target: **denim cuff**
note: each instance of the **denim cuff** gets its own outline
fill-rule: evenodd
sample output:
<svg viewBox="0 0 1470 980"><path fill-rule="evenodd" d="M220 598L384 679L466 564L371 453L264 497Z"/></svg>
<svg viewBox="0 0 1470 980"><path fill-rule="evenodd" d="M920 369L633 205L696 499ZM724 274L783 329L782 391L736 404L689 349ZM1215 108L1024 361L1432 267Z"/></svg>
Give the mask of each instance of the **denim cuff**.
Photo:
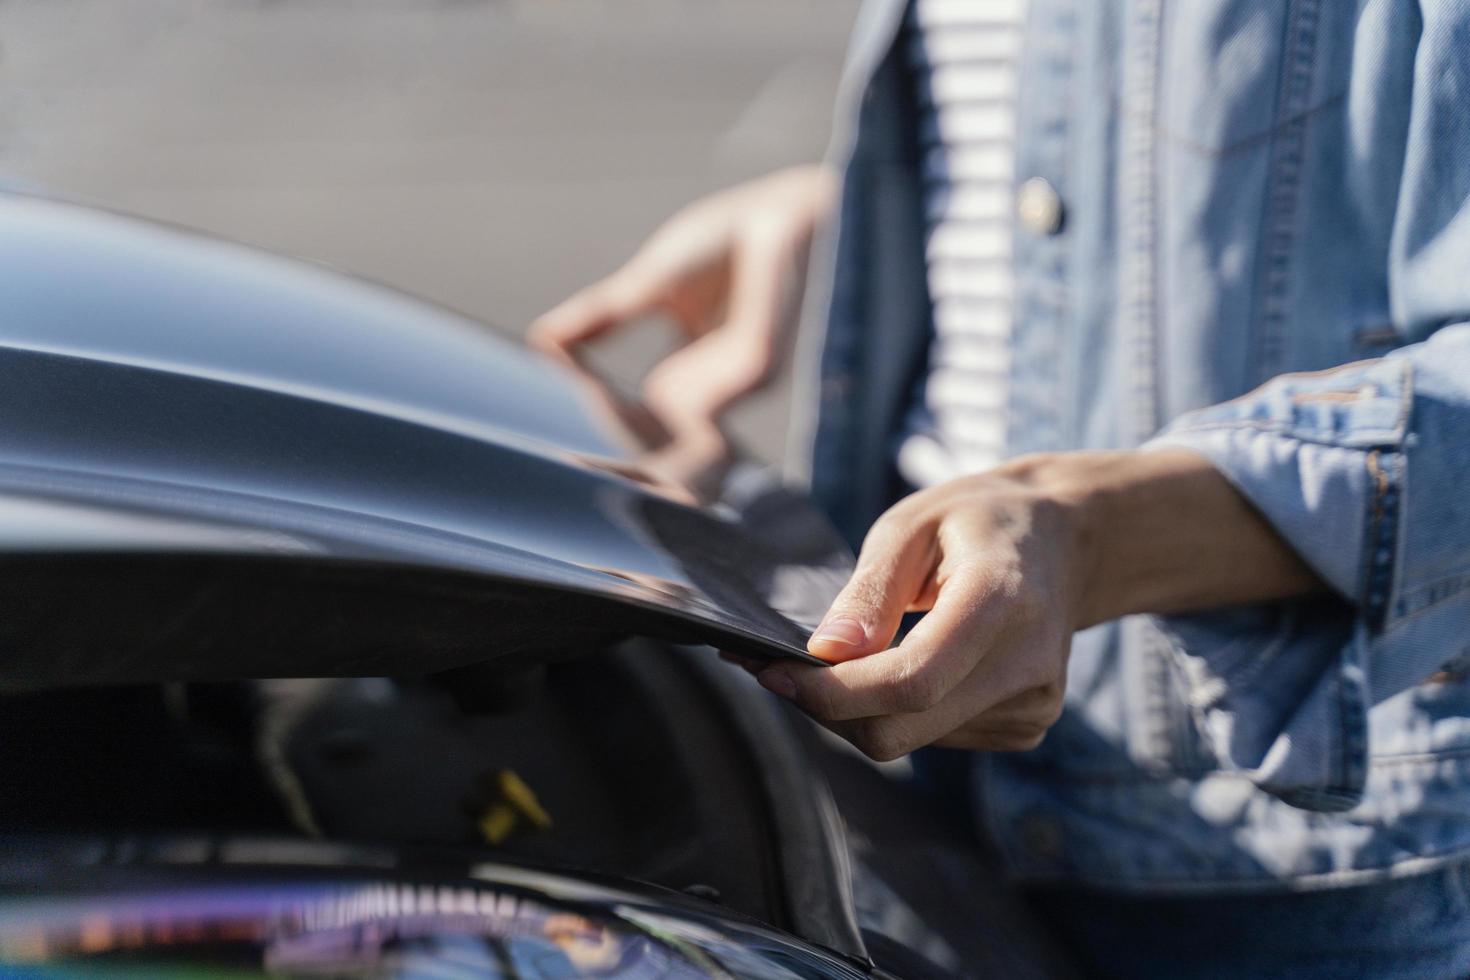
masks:
<svg viewBox="0 0 1470 980"><path fill-rule="evenodd" d="M1259 787L1300 808L1335 811L1351 808L1361 798L1367 771L1367 712L1372 703L1370 653L1392 599L1401 514L1405 443L1412 404L1411 364L1402 358L1356 363L1327 372L1281 376L1245 397L1185 415L1143 448L1187 448L1209 459L1330 587L1336 596L1160 619L1160 626L1173 645L1200 731L1223 768L1248 772Z"/></svg>
<svg viewBox="0 0 1470 980"><path fill-rule="evenodd" d="M1143 448L1184 447L1205 456L1265 518L1332 589L1357 607L1361 617L1376 629L1381 624L1391 597L1405 467L1402 453L1412 408L1412 363L1406 359L1390 358L1360 362L1325 372L1285 375L1241 398L1184 415Z"/></svg>

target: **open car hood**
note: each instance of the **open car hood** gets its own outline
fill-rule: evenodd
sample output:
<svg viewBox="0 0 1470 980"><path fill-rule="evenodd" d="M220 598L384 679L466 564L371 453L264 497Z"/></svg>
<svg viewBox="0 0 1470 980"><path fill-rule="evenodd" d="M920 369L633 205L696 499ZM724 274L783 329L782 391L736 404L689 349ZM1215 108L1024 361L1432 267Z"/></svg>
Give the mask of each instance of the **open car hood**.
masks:
<svg viewBox="0 0 1470 980"><path fill-rule="evenodd" d="M850 570L850 553L812 507L749 468L735 467L702 498L654 473L625 403L575 368L557 364L460 317L376 286L251 249L85 208L24 196L0 195L0 575L8 613L0 619L0 685L425 673L498 658L560 655L632 633L717 645L754 656L804 657L806 637Z"/></svg>

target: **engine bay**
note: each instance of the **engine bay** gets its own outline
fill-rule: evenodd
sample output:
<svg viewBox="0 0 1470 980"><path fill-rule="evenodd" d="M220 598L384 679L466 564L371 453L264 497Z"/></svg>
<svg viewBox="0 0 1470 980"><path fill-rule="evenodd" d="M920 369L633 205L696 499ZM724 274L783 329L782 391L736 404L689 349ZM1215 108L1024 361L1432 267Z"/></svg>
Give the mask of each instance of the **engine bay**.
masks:
<svg viewBox="0 0 1470 980"><path fill-rule="evenodd" d="M514 671L475 668L419 679L326 679L67 690L9 695L0 720L0 783L10 788L0 799L0 823L8 830L161 834L206 828L223 834L302 835L351 842L481 848L499 858L562 866L647 881L704 896L766 921L785 921L770 816L757 804L765 795L726 702L706 679L714 666L635 642L575 662L538 665Z"/></svg>

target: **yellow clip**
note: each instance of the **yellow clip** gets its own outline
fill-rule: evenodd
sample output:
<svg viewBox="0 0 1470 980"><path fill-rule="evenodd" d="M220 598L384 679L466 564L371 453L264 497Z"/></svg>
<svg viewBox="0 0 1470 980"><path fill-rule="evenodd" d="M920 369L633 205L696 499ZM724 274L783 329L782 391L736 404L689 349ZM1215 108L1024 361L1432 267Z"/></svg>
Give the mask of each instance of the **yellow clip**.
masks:
<svg viewBox="0 0 1470 980"><path fill-rule="evenodd" d="M504 842L514 830L518 820L516 812L506 803L498 802L489 806L478 821L479 830L486 841L494 846Z"/></svg>
<svg viewBox="0 0 1470 980"><path fill-rule="evenodd" d="M513 770L506 769L498 772L497 781L501 795L534 826L539 829L549 829L552 825L552 818L541 805L534 792Z"/></svg>
<svg viewBox="0 0 1470 980"><path fill-rule="evenodd" d="M552 818L541 805L534 792L513 770L505 769L495 773L494 788L499 798L486 807L476 823L484 839L492 845L500 845L512 835L523 820L539 831L552 827Z"/></svg>

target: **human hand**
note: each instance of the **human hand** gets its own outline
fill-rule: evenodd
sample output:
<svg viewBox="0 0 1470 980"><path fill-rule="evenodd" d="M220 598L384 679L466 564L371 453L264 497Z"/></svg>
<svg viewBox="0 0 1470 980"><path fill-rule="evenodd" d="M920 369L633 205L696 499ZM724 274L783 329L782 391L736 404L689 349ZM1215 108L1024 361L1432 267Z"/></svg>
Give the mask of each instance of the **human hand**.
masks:
<svg viewBox="0 0 1470 980"><path fill-rule="evenodd" d="M864 543L856 570L809 643L810 653L832 663L830 669L777 664L758 672L763 687L785 696L874 759L889 760L928 744L982 750L1026 750L1039 744L1062 710L1072 632L1128 613L1185 611L1302 595L1322 588L1317 578L1205 458L1181 449L1144 452L1079 452L1020 458L991 472L952 481L901 500L875 523ZM906 611L927 613L897 647L888 648Z"/></svg>
<svg viewBox="0 0 1470 980"><path fill-rule="evenodd" d="M826 167L813 166L783 171L697 201L663 224L625 266L564 302L535 321L527 338L532 345L555 356L576 359L587 342L620 329L648 314L664 314L678 327L685 343L654 366L643 383L643 400L677 438L715 430L720 416L731 406L766 383L776 370L803 291L809 249L816 229L831 207L836 179Z"/></svg>

